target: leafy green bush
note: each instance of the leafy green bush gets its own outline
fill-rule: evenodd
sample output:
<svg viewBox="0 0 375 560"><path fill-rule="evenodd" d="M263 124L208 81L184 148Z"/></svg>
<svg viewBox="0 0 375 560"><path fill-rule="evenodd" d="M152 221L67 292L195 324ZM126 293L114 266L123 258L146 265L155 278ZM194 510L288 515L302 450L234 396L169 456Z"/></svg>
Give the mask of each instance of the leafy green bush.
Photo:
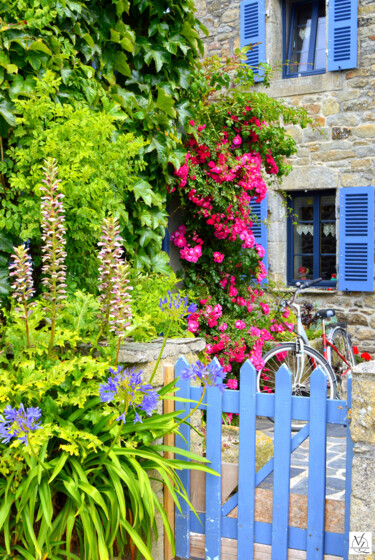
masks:
<svg viewBox="0 0 375 560"><path fill-rule="evenodd" d="M182 468L194 468L212 472L197 455L179 450L179 455L194 459L193 463L164 457L163 452L177 449L153 443L169 432L178 432L179 424L187 418L177 421L178 412L164 414L156 413L161 398L174 398L174 382L157 392L150 384L158 365L157 361L149 383L142 381L141 373L117 367L119 344L128 332L131 318L128 271L123 261L118 222L112 218L104 221L100 258L100 300L78 291L70 301L66 300L64 214L56 166L49 160L44 168L43 231L42 269L44 285L49 289L33 302L32 268L28 249L23 246L16 247L11 266L13 305L6 315L0 334L0 550L3 560L19 557L36 560L48 559L103 560L124 555L132 542L146 559L153 560L150 553L152 532L156 532L156 513L160 514L169 539L174 541L167 517L151 482L151 478L167 485L178 508L178 497L188 499L177 473ZM161 303L167 335L173 322L187 315L188 299L168 294L168 304ZM107 344L97 345L103 335L107 336ZM221 368L215 368L215 376L222 372ZM93 342L87 346L82 347L82 342Z"/></svg>
<svg viewBox="0 0 375 560"><path fill-rule="evenodd" d="M123 134L116 132L115 118L107 112L95 112L79 103L61 105L52 100L61 82L51 74L47 74L44 80L37 82L36 92L30 99L17 102L20 126L15 129L12 138L12 146L8 151L9 177L10 189L5 191L0 209L0 228L31 242L34 256L38 257L41 243L40 230L41 215L40 204L42 177L41 167L44 159L54 156L58 159L63 182L64 203L67 229L67 263L70 274L70 280L80 287L94 290L97 273L96 248L103 218L111 212L119 217L127 258L133 260L135 266L142 266L146 260L157 270L166 270L167 256L154 256L158 246L158 240L163 231L160 224L165 218L162 198L154 193L137 175L146 166L138 154L145 142L131 134Z"/></svg>
<svg viewBox="0 0 375 560"><path fill-rule="evenodd" d="M148 170L138 175L142 180L134 194L135 198L145 197L144 209L122 207L124 225L128 230L126 242L132 249L137 264L150 270L165 270L165 258L152 256L160 252L166 221L166 215L161 204L165 206L166 186L171 179L172 165L177 166L183 157L180 129L191 119L187 97L189 93L191 72L203 50L203 45L198 33L201 27L194 15L195 8L193 0L91 0L82 2L70 0L0 0L0 154L6 151L13 132L17 129L17 144L21 137L23 125L16 122L17 100L33 98L37 88L35 77L41 78L50 70L60 78L54 100L58 103L85 106L112 116L117 131L141 136L144 142L143 154ZM9 191L8 175L9 163L0 155L0 196ZM116 169L110 182L114 189L121 169ZM88 219L88 230L92 227L90 214L87 218L83 211L76 221ZM4 208L6 218L12 220L13 207ZM91 117L94 129L99 127ZM83 240L80 236L76 241L83 244Z"/></svg>

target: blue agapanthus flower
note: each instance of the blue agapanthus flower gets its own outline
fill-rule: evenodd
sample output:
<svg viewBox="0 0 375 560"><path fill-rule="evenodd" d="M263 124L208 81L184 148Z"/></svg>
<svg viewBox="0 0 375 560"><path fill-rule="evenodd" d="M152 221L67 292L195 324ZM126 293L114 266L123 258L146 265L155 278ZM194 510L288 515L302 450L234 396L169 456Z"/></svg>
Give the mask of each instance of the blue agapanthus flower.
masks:
<svg viewBox="0 0 375 560"><path fill-rule="evenodd" d="M119 366L116 371L109 367L109 372L113 375L107 379L107 384L101 384L99 388L99 394L102 402L110 402L114 401L120 408L126 410L116 420L126 422L126 412L132 408L135 414L134 423L143 422L139 413L142 409L149 417L156 410L158 401L160 397L150 384L146 382L142 382L142 371L136 372L134 368L130 369Z"/></svg>
<svg viewBox="0 0 375 560"><path fill-rule="evenodd" d="M22 403L18 409L13 408L9 405L4 409L3 416L5 420L0 422L0 440L4 443L9 443L14 438L16 438L23 442L26 446L28 445L27 438L29 433L41 428L39 421L42 414L40 408L36 407L29 407L25 409L24 405Z"/></svg>
<svg viewBox="0 0 375 560"><path fill-rule="evenodd" d="M193 304L189 305L188 296L182 297L177 293L173 294L168 290L168 295L164 298L160 298L159 305L162 311L172 318L182 318L188 314L194 312L189 310Z"/></svg>
<svg viewBox="0 0 375 560"><path fill-rule="evenodd" d="M202 382L206 386L214 386L219 387L220 391L224 392L225 388L223 381L226 375L221 366L217 363L213 361L206 366L198 360L195 364L191 364L181 372L181 379L191 379L195 378Z"/></svg>

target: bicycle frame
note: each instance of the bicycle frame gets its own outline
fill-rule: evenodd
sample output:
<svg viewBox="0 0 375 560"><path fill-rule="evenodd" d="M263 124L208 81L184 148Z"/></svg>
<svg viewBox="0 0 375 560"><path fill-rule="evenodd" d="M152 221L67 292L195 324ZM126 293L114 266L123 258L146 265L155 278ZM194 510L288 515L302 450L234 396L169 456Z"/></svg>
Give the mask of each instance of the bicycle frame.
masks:
<svg viewBox="0 0 375 560"><path fill-rule="evenodd" d="M301 312L301 306L296 303L295 300L297 295L301 290L297 289L294 294L291 300L286 304L290 307L294 308L296 312L296 317L297 321L296 328L296 335L298 339L300 346L300 351L303 356L303 346L304 344L308 346L310 345L304 328L302 323ZM348 367L341 375L341 378L348 373L351 368L351 365L339 351L336 347L327 336L326 329L326 321L322 318L322 334L323 350L323 354L327 361L332 365L328 359L328 346L333 350ZM297 378L300 378L301 374L300 372ZM300 363L303 364L303 359Z"/></svg>

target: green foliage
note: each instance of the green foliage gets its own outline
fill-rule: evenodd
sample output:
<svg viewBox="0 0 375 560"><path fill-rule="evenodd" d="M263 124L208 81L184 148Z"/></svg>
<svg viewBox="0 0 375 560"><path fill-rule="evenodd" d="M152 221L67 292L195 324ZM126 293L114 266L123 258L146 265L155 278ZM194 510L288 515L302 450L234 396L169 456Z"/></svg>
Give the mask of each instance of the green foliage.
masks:
<svg viewBox="0 0 375 560"><path fill-rule="evenodd" d="M61 82L48 72L45 79L36 83L36 92L27 100L16 101L19 126L14 130L11 143L12 147L7 151L8 173L10 188L4 191L0 214L0 228L31 242L36 256L40 245L40 203L42 179L42 163L46 158L55 157L58 161L66 215L68 264L70 280L81 286L94 290L97 268L96 249L103 217L113 212L119 216L126 254L138 266L152 263L156 270L166 270L166 256L157 263L154 257L166 222L162 196L154 193L149 185L136 176L146 167L138 155L145 142L133 135L116 132L116 118L104 111L94 112L81 103L59 105L52 100ZM151 209L152 222L148 213Z"/></svg>
<svg viewBox="0 0 375 560"><path fill-rule="evenodd" d="M0 231L0 303L3 298L8 296L10 289L9 275L8 262L10 254L12 253L13 247L12 237L8 234L3 231Z"/></svg>
<svg viewBox="0 0 375 560"><path fill-rule="evenodd" d="M178 413L143 415L142 422L134 423L135 411L129 407L124 424L117 421L120 412L99 398L99 386L107 381L118 341L110 333L106 344L97 345L99 304L93 295L77 290L60 308L56 320L53 352L49 351L51 325L45 310L46 301L41 297L29 305L28 327L30 340L26 346L25 323L15 305L6 314L0 334L0 424L6 406L40 407L42 414L42 428L28 434L28 446L14 438L10 444L0 443L0 555L5 560L18 557L36 559L102 560L125 555L133 544L144 558L151 560L151 533L157 536L156 513L160 513L168 537L173 544L173 537L166 514L151 481L155 479L168 487L179 509L179 498L188 499L177 472L184 468L195 468L216 474L204 465L205 460L190 452L178 452L194 462L164 458L164 451L177 452L175 448L155 444L155 440L171 432L178 433ZM134 297L135 320L128 332L138 338L147 339L160 329L168 329L168 320L158 306L159 299L175 286L177 279L132 272L136 287ZM160 398L174 398L175 387L173 383L158 391ZM170 332L176 334L183 330L182 320L178 320Z"/></svg>
<svg viewBox="0 0 375 560"><path fill-rule="evenodd" d="M173 273L169 275L163 275L152 273L145 274L134 271L131 283L133 285L132 298L133 298L132 309L135 329L130 333L136 342L145 342L166 334L168 330L170 322L167 315L163 312L159 306L160 298L164 299L169 293L176 290L176 286L179 281ZM169 333L169 337L188 337L193 335L186 330L186 319L179 318L172 323ZM189 301L194 301L192 289L187 292L181 290L177 291L182 298L189 294Z"/></svg>
<svg viewBox="0 0 375 560"><path fill-rule="evenodd" d="M180 132L176 130L176 124L184 126L191 117L187 97L189 92L191 72L204 48L197 32L201 26L194 17L194 0L134 0L88 0L84 2L69 0L0 0L0 134L4 152L14 130L19 129L17 142L22 134L23 124L16 125L17 100L36 97L36 77L41 78L50 70L59 78L57 91L53 98L55 102L90 107L112 116L118 131L141 135L144 141L143 156L148 165L146 172L139 172L139 182L134 185L133 195L144 208L129 218L129 246L133 247L139 237L140 243L133 252L137 265L156 270L165 270L166 259L152 254L160 253L161 243L166 222L161 203L165 203L166 191L172 169L169 163L178 166L184 154L181 148ZM3 189L9 189L6 174L10 164L1 157L0 181ZM5 208L6 217L11 220L13 209ZM146 234L145 227L153 231Z"/></svg>
<svg viewBox="0 0 375 560"><path fill-rule="evenodd" d="M42 411L42 428L32 434L32 445L26 446L16 439L9 445L0 444L0 553L4 560L19 554L24 558L41 558L103 560L124 554L131 539L145 558L151 559L151 534L156 531L155 512L160 511L170 539L171 532L162 506L152 485L149 474L168 485L176 502L178 494L186 496L176 472L186 466L184 461L165 459L162 454L163 446L153 444L154 440L177 428L176 413L143 417L143 423L133 424L134 412L129 412L116 445L111 450L111 444L118 433L117 414L98 398L99 385L107 380L110 361L110 348L102 349L102 357L79 354L79 333L90 328L86 325L93 310L92 296L79 293L73 303L68 304L64 319L57 325L56 342L64 350L48 358L49 330L43 323L42 302L38 302L30 319L32 345L26 349L24 342L24 325L14 310L8 317L8 326L2 333L3 353L0 364L0 412L8 405L39 406ZM187 452L186 456L199 461L199 457ZM175 389L171 388L159 392L161 396Z"/></svg>

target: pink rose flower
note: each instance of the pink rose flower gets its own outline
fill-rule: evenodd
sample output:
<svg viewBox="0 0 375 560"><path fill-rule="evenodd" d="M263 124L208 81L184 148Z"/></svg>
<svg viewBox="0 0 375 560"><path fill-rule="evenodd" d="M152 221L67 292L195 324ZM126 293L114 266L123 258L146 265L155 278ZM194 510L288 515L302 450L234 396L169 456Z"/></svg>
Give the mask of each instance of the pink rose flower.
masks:
<svg viewBox="0 0 375 560"><path fill-rule="evenodd" d="M220 263L224 260L224 254L222 254L219 252L214 252L213 254L213 258L215 262Z"/></svg>
<svg viewBox="0 0 375 560"><path fill-rule="evenodd" d="M238 134L234 137L233 142L233 144L237 146L241 145L242 141L242 139Z"/></svg>
<svg viewBox="0 0 375 560"><path fill-rule="evenodd" d="M237 320L234 325L237 329L241 330L246 328L246 325L244 321L242 320Z"/></svg>
<svg viewBox="0 0 375 560"><path fill-rule="evenodd" d="M226 384L226 385L228 389L236 390L238 386L238 381L236 379L232 378L231 379L230 378Z"/></svg>
<svg viewBox="0 0 375 560"><path fill-rule="evenodd" d="M190 126L195 126L195 121L194 120L190 120L189 122Z"/></svg>
<svg viewBox="0 0 375 560"><path fill-rule="evenodd" d="M222 323L218 328L218 329L220 332L224 332L228 327L229 326L225 323Z"/></svg>

